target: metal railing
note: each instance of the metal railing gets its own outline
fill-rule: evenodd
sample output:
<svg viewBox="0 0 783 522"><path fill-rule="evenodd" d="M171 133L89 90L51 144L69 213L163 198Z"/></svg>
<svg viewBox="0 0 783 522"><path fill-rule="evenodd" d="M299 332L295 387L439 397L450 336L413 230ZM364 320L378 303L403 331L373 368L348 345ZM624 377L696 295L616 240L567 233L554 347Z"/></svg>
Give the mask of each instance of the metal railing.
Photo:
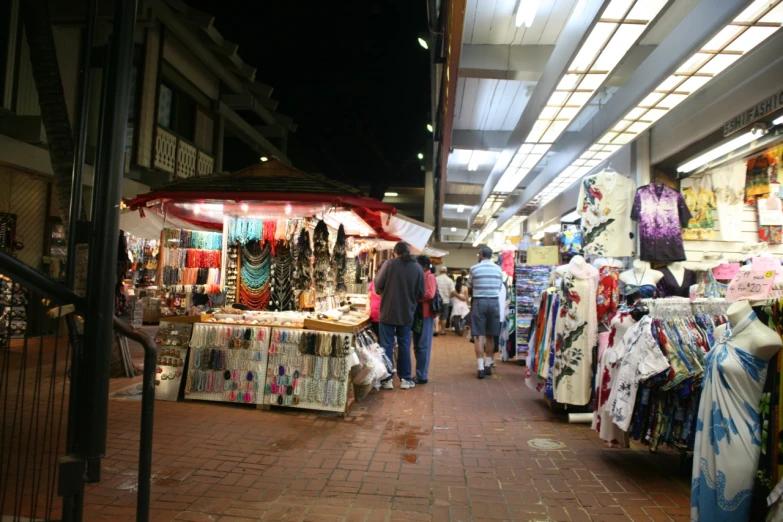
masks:
<svg viewBox="0 0 783 522"><path fill-rule="evenodd" d="M94 482L99 479L94 457L84 452L79 431L98 429L106 430L106 425L100 426L95 422L73 425L79 419L72 415L75 406L84 407L93 399L90 393L90 381L94 380L94 375L71 372L71 395L69 399L68 439L64 457L59 460L59 469L34 469L37 464L44 466L43 458L32 463L32 479L58 476L58 494L63 497L63 520L80 520L81 498L84 483ZM144 349L144 360L138 480L137 521L147 521L149 517L155 380L157 346L150 336L135 329L126 322L113 317L113 330L139 343ZM84 310L85 300L61 284L51 280L8 254L0 252L0 273L32 291L38 297L44 299L61 308L73 307L72 314L80 315ZM10 433L4 451L10 455L14 452L13 442L23 443L22 437L11 437L17 430L22 434L24 408L14 408L13 419L3 419L12 421L10 426L2 426L2 434ZM69 342L74 346L68 352L75 358L82 356L78 345L82 342L80 334L72 331ZM12 486L10 476L0 481L0 509L6 500L6 488ZM23 499L30 497L31 506L36 496L20 491L17 483L13 492L13 497ZM21 517L20 508L27 508L27 502L14 501L12 518ZM53 498L47 498L43 509L46 520L51 515ZM54 438L48 444L58 456L59 440L54 439L55 431L52 427L50 435ZM25 518L36 519L36 508L32 507L29 511L25 511ZM26 390L34 397L43 395L44 389ZM0 388L0 396L7 407L9 395ZM9 462L6 467L0 466L0 472L12 468ZM32 483L31 487L40 489L38 484ZM17 466L16 476L21 475ZM67 377L67 368L62 374ZM57 314L58 319L65 316ZM23 383L20 377L20 389Z"/></svg>

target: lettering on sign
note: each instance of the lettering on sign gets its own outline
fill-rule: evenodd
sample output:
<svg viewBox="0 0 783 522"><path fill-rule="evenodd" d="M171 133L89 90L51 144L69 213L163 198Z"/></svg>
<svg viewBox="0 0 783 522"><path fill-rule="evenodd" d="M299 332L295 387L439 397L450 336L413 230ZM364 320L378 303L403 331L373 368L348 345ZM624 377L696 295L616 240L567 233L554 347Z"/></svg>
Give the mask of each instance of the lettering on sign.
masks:
<svg viewBox="0 0 783 522"><path fill-rule="evenodd" d="M526 265L549 265L551 266L557 265L559 261L559 250L557 246L544 246L542 247L530 247L527 251Z"/></svg>
<svg viewBox="0 0 783 522"><path fill-rule="evenodd" d="M731 280L739 273L740 267L740 263L726 263L719 265L713 269L713 273L715 278L721 280Z"/></svg>
<svg viewBox="0 0 783 522"><path fill-rule="evenodd" d="M748 271L741 271L729 284L726 296L726 300L730 302L745 300L758 300L765 299L769 294L774 283L775 275L775 271L771 270L752 270Z"/></svg>
<svg viewBox="0 0 783 522"><path fill-rule="evenodd" d="M783 89L777 93L763 100L752 107L735 116L724 124L723 129L723 136L725 137L735 133L743 128L776 111L778 108L783 107Z"/></svg>

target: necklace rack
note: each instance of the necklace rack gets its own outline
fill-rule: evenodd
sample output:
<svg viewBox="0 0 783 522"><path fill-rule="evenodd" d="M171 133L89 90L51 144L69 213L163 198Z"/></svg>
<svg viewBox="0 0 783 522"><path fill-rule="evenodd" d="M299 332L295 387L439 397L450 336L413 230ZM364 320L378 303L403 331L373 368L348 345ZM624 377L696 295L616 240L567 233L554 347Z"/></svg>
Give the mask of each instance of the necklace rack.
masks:
<svg viewBox="0 0 783 522"><path fill-rule="evenodd" d="M270 291L271 253L269 243L262 248L258 241L250 242L242 248L241 278L239 288L240 302L255 310L264 310L268 308Z"/></svg>

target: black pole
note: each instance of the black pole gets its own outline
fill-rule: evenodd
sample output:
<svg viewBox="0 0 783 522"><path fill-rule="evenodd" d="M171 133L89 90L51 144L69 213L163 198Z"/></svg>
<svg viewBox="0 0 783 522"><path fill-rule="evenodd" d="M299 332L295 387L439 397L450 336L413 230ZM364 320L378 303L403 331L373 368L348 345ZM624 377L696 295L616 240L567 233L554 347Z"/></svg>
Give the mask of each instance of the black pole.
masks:
<svg viewBox="0 0 783 522"><path fill-rule="evenodd" d="M126 134L137 0L115 0L112 41L105 80L106 105L105 124L102 130L102 151L96 173L96 188L99 193L95 194L88 278L83 367L83 392L79 395L82 403L79 454L89 460L101 459L105 455L111 353L112 349L118 238L119 234L119 214L124 164ZM97 476L90 476L87 481L97 480ZM88 470L99 468L88 465Z"/></svg>
<svg viewBox="0 0 783 522"><path fill-rule="evenodd" d="M98 6L98 0L89 0L82 51L81 91L77 141L74 156L74 161L71 190L70 215L69 213L66 277L66 284L69 288L74 289L76 269L76 226L82 215L83 191L83 167L85 159L88 130L88 122L91 93L91 53L94 45Z"/></svg>

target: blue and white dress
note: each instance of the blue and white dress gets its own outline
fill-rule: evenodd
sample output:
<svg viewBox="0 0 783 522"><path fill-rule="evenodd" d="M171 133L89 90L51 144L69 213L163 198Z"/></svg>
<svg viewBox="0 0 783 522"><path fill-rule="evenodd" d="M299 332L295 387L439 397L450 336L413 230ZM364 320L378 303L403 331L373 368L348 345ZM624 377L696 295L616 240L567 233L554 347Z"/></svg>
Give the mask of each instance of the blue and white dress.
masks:
<svg viewBox="0 0 783 522"><path fill-rule="evenodd" d="M739 522L748 520L754 481L761 449L761 431L759 407L767 373L768 361L752 354L735 345L731 339L756 319L756 314L752 313L732 329L728 324L721 338L706 356L703 389L699 406L692 478L691 520L695 522Z"/></svg>

